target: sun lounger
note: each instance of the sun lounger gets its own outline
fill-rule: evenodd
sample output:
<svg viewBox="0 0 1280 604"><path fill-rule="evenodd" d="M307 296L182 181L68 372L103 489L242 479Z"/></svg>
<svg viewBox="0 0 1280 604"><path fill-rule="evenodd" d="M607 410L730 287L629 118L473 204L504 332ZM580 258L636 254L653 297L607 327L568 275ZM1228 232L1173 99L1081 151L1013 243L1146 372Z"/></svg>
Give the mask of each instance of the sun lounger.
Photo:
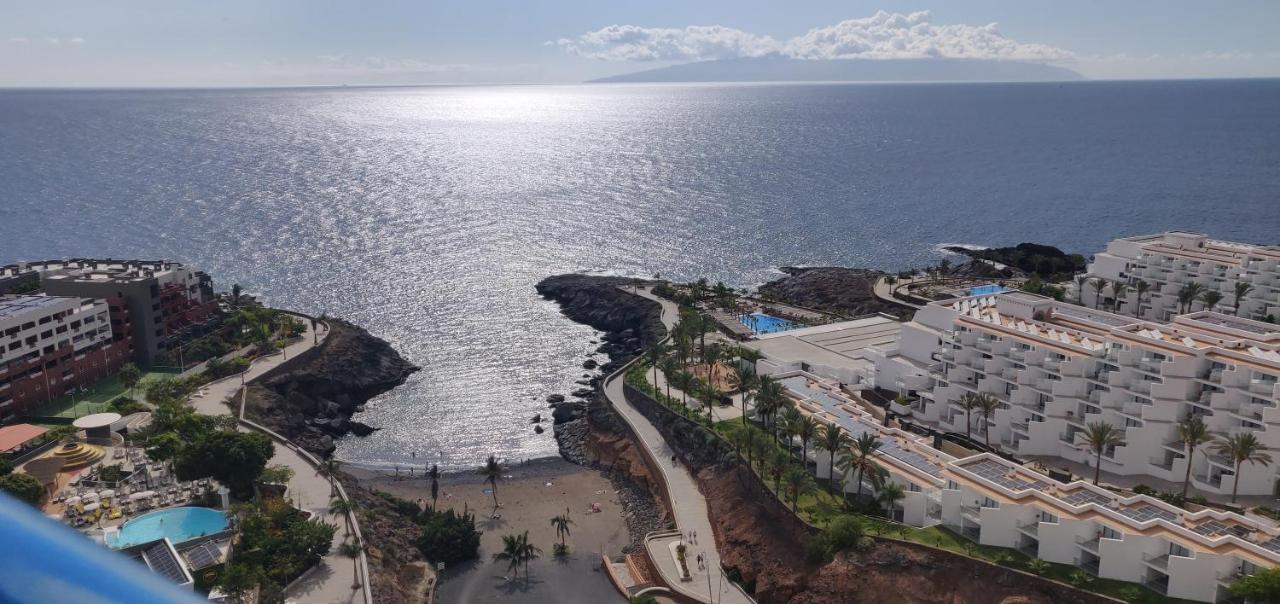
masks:
<svg viewBox="0 0 1280 604"><path fill-rule="evenodd" d="M119 508L113 508L110 513L109 518L113 520L120 518L122 514Z"/></svg>

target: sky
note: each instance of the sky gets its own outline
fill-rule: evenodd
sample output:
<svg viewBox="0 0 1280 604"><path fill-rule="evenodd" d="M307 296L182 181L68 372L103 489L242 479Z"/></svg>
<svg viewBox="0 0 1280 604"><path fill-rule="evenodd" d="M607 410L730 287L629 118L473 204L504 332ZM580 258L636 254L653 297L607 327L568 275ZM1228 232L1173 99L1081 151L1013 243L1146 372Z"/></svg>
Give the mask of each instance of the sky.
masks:
<svg viewBox="0 0 1280 604"><path fill-rule="evenodd" d="M1280 77L1280 1L1098 0L986 0L917 2L838 0L648 0L644 2L585 0L363 0L240 0L198 1L4 0L0 4L0 87L254 86L479 83L566 83L699 60L776 55L808 60L952 57L1043 62L1070 68L1091 79Z"/></svg>

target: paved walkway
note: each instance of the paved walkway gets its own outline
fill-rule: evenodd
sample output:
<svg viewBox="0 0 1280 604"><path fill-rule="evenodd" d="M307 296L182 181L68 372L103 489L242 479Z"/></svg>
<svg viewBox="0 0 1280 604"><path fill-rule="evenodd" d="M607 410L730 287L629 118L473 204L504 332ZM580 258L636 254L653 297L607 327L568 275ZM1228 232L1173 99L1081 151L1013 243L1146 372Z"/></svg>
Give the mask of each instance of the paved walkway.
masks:
<svg viewBox="0 0 1280 604"><path fill-rule="evenodd" d="M342 516L330 514L328 510L332 495L332 487L326 479L318 475L314 466L299 452L273 440L275 452L268 465L285 465L294 470L294 476L288 486L289 493L298 507L337 527L331 549L318 565L288 589L286 595L286 602L365 604L362 588L354 587L356 572L353 560L337 553L337 546L348 539L347 523ZM315 346L328 336L328 327L318 322L318 336L312 330L309 320L304 320L306 331L300 340L286 347L282 352L255 361L244 374L231 376L210 383L190 399L197 412L207 415L231 415L233 410L223 402L241 390L243 384L254 380L291 358ZM239 399L237 397L235 414L239 414Z"/></svg>
<svg viewBox="0 0 1280 604"><path fill-rule="evenodd" d="M653 452L661 471L674 508L673 513L677 528L685 535L697 533L697 544L687 542L687 564L692 576L692 581L681 581L675 574L674 560L664 540L650 541L650 554L663 576L666 583L682 594L700 602L715 603L748 604L754 602L721 574L719 557L705 499L687 468L672 462L674 451L670 449L662 435L627 399L623 387L626 372L618 372L605 382L604 389L607 398L629 424L644 446ZM679 319L677 304L655 297L648 289L642 289L636 294L662 304L662 321L669 331ZM700 552L706 561L705 570L699 570L695 561Z"/></svg>
<svg viewBox="0 0 1280 604"><path fill-rule="evenodd" d="M921 305L915 304L898 298L893 295L893 290L897 287L915 281L915 279L897 279L895 283L891 285L886 281L887 277L881 277L875 283L873 287L873 292L875 296L883 301L918 309L923 308ZM928 279L920 279L920 281L924 281Z"/></svg>

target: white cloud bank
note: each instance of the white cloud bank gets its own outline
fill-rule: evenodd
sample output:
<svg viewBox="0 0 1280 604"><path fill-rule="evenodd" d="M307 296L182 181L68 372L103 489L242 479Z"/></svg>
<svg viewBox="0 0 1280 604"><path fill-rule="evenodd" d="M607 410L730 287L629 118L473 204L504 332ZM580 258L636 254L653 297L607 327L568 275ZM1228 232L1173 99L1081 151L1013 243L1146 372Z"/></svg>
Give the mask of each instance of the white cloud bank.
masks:
<svg viewBox="0 0 1280 604"><path fill-rule="evenodd" d="M691 26L683 28L647 28L630 25L613 25L569 39L565 38L552 42L574 55L612 61L690 61L767 56L771 55L814 60L843 59L954 58L1060 61L1073 58L1072 52L1041 44L1018 42L1003 36L994 23L981 26L959 24L938 26L930 22L931 12L923 11L906 14L878 11L875 15L815 29L785 42L724 26Z"/></svg>

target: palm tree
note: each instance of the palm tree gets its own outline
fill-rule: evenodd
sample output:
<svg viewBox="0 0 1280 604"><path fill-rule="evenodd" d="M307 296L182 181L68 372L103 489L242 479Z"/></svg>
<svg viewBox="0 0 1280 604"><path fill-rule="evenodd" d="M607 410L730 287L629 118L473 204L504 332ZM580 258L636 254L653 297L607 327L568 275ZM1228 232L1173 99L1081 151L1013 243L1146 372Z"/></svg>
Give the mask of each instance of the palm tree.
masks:
<svg viewBox="0 0 1280 604"><path fill-rule="evenodd" d="M707 348L704 348L702 354L704 363L707 371L706 378L708 382L714 383L714 368L720 361L724 359L724 354L722 350L719 346L713 345Z"/></svg>
<svg viewBox="0 0 1280 604"><path fill-rule="evenodd" d="M439 484L438 481L440 473L437 465L433 464L428 472L428 476L431 481L431 487L432 509L434 512L437 508L437 504Z"/></svg>
<svg viewBox="0 0 1280 604"><path fill-rule="evenodd" d="M317 466L317 475L324 477L330 483L331 489L330 498L334 497L337 493L335 481L340 468L340 462L332 458L321 460Z"/></svg>
<svg viewBox="0 0 1280 604"><path fill-rule="evenodd" d="M566 547L565 538L570 535L569 525L574 524L568 515L568 509L565 514L555 516L550 519L551 524L556 530L557 536L560 540L562 548Z"/></svg>
<svg viewBox="0 0 1280 604"><path fill-rule="evenodd" d="M817 435L819 424L810 416L804 415L801 419L797 421L794 430L794 436L798 437L802 443L801 465L807 468L807 452L809 442Z"/></svg>
<svg viewBox="0 0 1280 604"><path fill-rule="evenodd" d="M874 461L874 456L883 443L872 433L863 433L857 437L847 451L841 458L839 463L843 472L854 471L857 485L856 499L860 504L863 488L863 477L865 473L875 471L876 465Z"/></svg>
<svg viewBox="0 0 1280 604"><path fill-rule="evenodd" d="M653 378L652 382L656 390L658 382L657 373L659 369L659 365L664 357L669 353L670 349L666 344L660 342L650 347L646 352L646 359L651 366L653 371Z"/></svg>
<svg viewBox="0 0 1280 604"><path fill-rule="evenodd" d="M1188 489L1194 453L1197 447L1209 442L1213 439L1206 425L1199 415L1190 414L1177 424L1177 432L1179 440L1186 446L1186 457L1187 467L1185 473L1183 486L1180 498L1185 500Z"/></svg>
<svg viewBox="0 0 1280 604"><path fill-rule="evenodd" d="M905 493L902 487L896 482L888 481L881 486L877 495L877 501L884 507L887 517L893 520L897 502L905 498Z"/></svg>
<svg viewBox="0 0 1280 604"><path fill-rule="evenodd" d="M712 409L721 399L723 394L712 382L707 382L702 385L700 396L703 398L707 413L707 418L708 424L713 423Z"/></svg>
<svg viewBox="0 0 1280 604"><path fill-rule="evenodd" d="M1204 304L1205 310L1212 311L1217 304L1224 298L1223 294L1215 290L1210 290L1202 293L1199 297L1200 301Z"/></svg>
<svg viewBox="0 0 1280 604"><path fill-rule="evenodd" d="M687 407L688 395L689 390L695 387L697 383L696 378L691 374L685 371L679 371L673 374L668 374L667 379L668 383L675 386L682 393L682 403Z"/></svg>
<svg viewBox="0 0 1280 604"><path fill-rule="evenodd" d="M529 542L527 530L519 537L520 547L520 557L525 566L526 572L526 582L530 579L529 567L529 563L534 560L540 557L542 550Z"/></svg>
<svg viewBox="0 0 1280 604"><path fill-rule="evenodd" d="M999 408L1000 402L992 396L984 393L979 393L975 398L974 404L979 410L984 421L983 425L984 443L988 448L990 447L989 438L989 434L991 415Z"/></svg>
<svg viewBox="0 0 1280 604"><path fill-rule="evenodd" d="M1190 311L1192 305L1206 289L1201 283L1192 282L1182 287L1176 295L1180 305L1180 314L1184 314Z"/></svg>
<svg viewBox="0 0 1280 604"><path fill-rule="evenodd" d="M784 405L785 397L785 389L783 385L770 376L759 376L756 397L757 414L766 420L776 439L776 423L771 421L773 417Z"/></svg>
<svg viewBox="0 0 1280 604"><path fill-rule="evenodd" d="M769 460L769 468L775 484L775 492L781 494L781 480L785 470L791 465L791 456L787 451L775 448L773 455Z"/></svg>
<svg viewBox="0 0 1280 604"><path fill-rule="evenodd" d="M1213 447L1216 452L1231 459L1234 464L1234 477L1231 503L1236 503L1242 465L1246 461L1251 465L1260 463L1269 465L1272 461L1271 456L1265 452L1264 447L1252 432L1240 432L1228 436L1214 443Z"/></svg>
<svg viewBox="0 0 1280 604"><path fill-rule="evenodd" d="M837 454L853 443L846 433L838 425L830 423L824 423L818 435L816 447L829 453L828 491L832 490L836 482L834 475L835 463Z"/></svg>
<svg viewBox="0 0 1280 604"><path fill-rule="evenodd" d="M242 292L241 286L236 282L232 287L232 308L238 308Z"/></svg>
<svg viewBox="0 0 1280 604"><path fill-rule="evenodd" d="M960 402L965 411L966 417L966 440L971 438L971 411L978 406L978 395L971 393L967 393L961 396Z"/></svg>
<svg viewBox="0 0 1280 604"><path fill-rule="evenodd" d="M741 392L743 413L742 418L744 426L747 422L747 406L757 383L757 376L753 365L746 366L736 363L733 367L733 372L730 377L730 381L734 388L738 389Z"/></svg>
<svg viewBox="0 0 1280 604"><path fill-rule="evenodd" d="M786 471L785 480L788 485L791 494L792 506L792 511L796 512L798 508L798 499L802 494L806 494L812 490L813 486L812 480L808 473L801 467L792 465Z"/></svg>
<svg viewBox="0 0 1280 604"><path fill-rule="evenodd" d="M350 514L354 512L355 508L353 501L336 498L331 501L329 508L330 515L342 515L348 534L351 534Z"/></svg>
<svg viewBox="0 0 1280 604"><path fill-rule="evenodd" d="M1111 283L1112 292L1114 297L1113 306L1113 311L1118 313L1126 295L1128 290L1128 286L1126 283L1119 281L1115 281Z"/></svg>
<svg viewBox="0 0 1280 604"><path fill-rule="evenodd" d="M1100 302L1102 294L1102 291L1106 284L1106 280L1101 277L1093 277L1088 280L1094 289L1095 291L1095 308L1100 308Z"/></svg>
<svg viewBox="0 0 1280 604"><path fill-rule="evenodd" d="M1134 311L1135 317L1139 317L1141 313L1141 309L1144 297L1150 288L1149 284L1143 280L1137 280L1134 285L1135 290L1137 295L1137 299Z"/></svg>
<svg viewBox="0 0 1280 604"><path fill-rule="evenodd" d="M485 481L491 485L491 494L493 499L495 511L499 506L497 496L497 482L500 480L505 469L492 453L487 459L484 465L480 466L476 472L485 477Z"/></svg>
<svg viewBox="0 0 1280 604"><path fill-rule="evenodd" d="M1086 442L1091 450L1095 453L1095 475L1092 484L1097 485L1100 478L1100 472L1101 456L1108 448L1123 445L1123 433L1112 425L1102 421L1089 423L1085 431L1086 437Z"/></svg>
<svg viewBox="0 0 1280 604"><path fill-rule="evenodd" d="M1238 316L1243 299L1247 295L1253 290L1253 286L1246 282L1237 282L1234 287L1234 304L1233 315Z"/></svg>
<svg viewBox="0 0 1280 604"><path fill-rule="evenodd" d="M659 361L658 366L664 375L664 380L666 384L666 395L668 400L672 399L671 395L672 379L675 374L679 371L680 366L678 360L673 356L669 355L664 357Z"/></svg>
<svg viewBox="0 0 1280 604"><path fill-rule="evenodd" d="M1076 276L1074 280L1077 287L1077 303L1082 306L1084 306L1083 298L1085 286L1089 279L1088 274L1081 274Z"/></svg>
<svg viewBox="0 0 1280 604"><path fill-rule="evenodd" d="M352 589L358 589L361 585L359 575L359 568L358 561L363 549L359 544L351 542L343 542L338 548L338 553L343 556L353 559L353 580Z"/></svg>
<svg viewBox="0 0 1280 604"><path fill-rule="evenodd" d="M795 407L789 406L784 409L781 416L781 430L786 448L790 451L792 444L792 439L798 436L797 431L798 426L804 415Z"/></svg>
<svg viewBox="0 0 1280 604"><path fill-rule="evenodd" d="M493 561L505 561L508 563L507 572L517 571L518 577L518 569L522 561L522 544L518 535L502 535L503 546L503 550L492 555Z"/></svg>

